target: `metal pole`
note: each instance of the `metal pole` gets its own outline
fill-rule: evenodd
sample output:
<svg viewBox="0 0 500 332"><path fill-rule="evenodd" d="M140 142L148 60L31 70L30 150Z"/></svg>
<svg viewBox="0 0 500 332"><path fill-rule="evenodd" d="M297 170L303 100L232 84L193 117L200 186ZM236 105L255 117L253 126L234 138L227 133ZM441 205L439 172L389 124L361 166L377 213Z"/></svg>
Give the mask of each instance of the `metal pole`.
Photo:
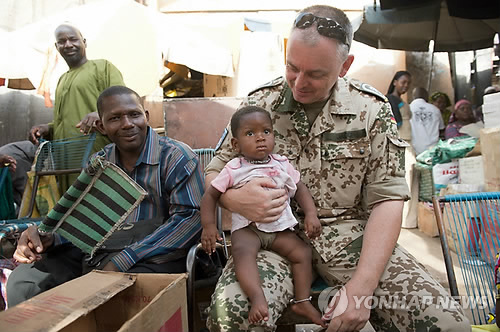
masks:
<svg viewBox="0 0 500 332"><path fill-rule="evenodd" d="M431 58L430 69L428 82L427 86L427 90L431 95L431 89L430 91L432 81L433 67L434 56L434 52L432 49Z"/></svg>
<svg viewBox="0 0 500 332"><path fill-rule="evenodd" d="M459 294L451 256L446 236L442 215L439 199L435 196L432 197L434 211L439 232L440 240L445 263L448 280L451 294L454 298L458 298Z"/></svg>

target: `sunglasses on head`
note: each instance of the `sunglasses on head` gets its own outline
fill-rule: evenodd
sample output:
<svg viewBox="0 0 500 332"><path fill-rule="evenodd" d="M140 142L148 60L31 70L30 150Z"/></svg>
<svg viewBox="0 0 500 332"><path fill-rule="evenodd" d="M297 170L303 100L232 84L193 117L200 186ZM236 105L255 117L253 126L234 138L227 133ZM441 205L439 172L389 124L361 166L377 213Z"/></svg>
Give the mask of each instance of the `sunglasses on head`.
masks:
<svg viewBox="0 0 500 332"><path fill-rule="evenodd" d="M329 18L319 17L311 13L300 13L296 18L294 24L295 27L301 29L305 29L311 26L315 22L317 22L317 30L320 35L338 40L349 47L347 35L343 27L338 24L335 20Z"/></svg>

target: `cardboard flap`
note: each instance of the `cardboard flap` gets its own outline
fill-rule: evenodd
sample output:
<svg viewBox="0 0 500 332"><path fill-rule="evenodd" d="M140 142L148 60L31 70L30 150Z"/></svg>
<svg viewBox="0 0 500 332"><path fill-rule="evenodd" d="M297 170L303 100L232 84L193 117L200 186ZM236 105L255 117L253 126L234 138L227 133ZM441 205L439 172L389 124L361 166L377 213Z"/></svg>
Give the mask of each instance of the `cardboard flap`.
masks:
<svg viewBox="0 0 500 332"><path fill-rule="evenodd" d="M120 292L134 284L137 276L132 274L97 271L93 271L88 274L73 281L52 289L5 311L0 314L0 330L5 331L37 331L41 330L46 331L57 331L69 324L81 316L85 315L110 299Z"/></svg>
<svg viewBox="0 0 500 332"><path fill-rule="evenodd" d="M118 332L151 331L172 332L185 331L188 325L187 316L186 282L187 274L177 274L175 275L163 275L162 280L169 283L167 287L160 291L144 309L129 320L120 328ZM153 275L142 274L138 276L140 282L147 283Z"/></svg>

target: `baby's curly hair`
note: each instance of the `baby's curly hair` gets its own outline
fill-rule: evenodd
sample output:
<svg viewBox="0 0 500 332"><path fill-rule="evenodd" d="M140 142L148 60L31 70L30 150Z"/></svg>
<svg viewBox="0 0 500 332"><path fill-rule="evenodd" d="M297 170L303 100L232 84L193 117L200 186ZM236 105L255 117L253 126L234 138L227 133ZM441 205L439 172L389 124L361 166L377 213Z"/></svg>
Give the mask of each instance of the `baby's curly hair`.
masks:
<svg viewBox="0 0 500 332"><path fill-rule="evenodd" d="M272 119L271 118L270 113L263 108L258 106L245 106L234 113L231 119L231 132L233 137L236 137L237 133L238 130L241 124L241 118L248 114L254 113L256 112L264 114L268 117L270 122L272 123Z"/></svg>

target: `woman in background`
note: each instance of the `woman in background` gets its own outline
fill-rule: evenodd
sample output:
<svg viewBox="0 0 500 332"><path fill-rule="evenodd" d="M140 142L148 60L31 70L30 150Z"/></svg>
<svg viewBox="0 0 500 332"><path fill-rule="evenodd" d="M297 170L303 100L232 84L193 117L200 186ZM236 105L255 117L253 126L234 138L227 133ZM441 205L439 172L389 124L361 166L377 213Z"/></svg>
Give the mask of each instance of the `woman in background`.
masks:
<svg viewBox="0 0 500 332"><path fill-rule="evenodd" d="M445 126L448 125L452 111L448 108L451 106L451 102L447 94L439 91L435 91L429 98L429 103L431 103L437 107L440 110Z"/></svg>
<svg viewBox="0 0 500 332"><path fill-rule="evenodd" d="M410 123L411 115L409 104L404 102L400 97L407 92L411 84L411 74L407 71L398 71L394 76L388 88L387 97L391 105L393 114L398 128L399 136L411 145L405 149L405 166L406 172L405 177L410 190L412 199L404 203L402 223L402 228L417 228L418 201L418 177L414 167L416 161L415 152L411 144L411 127Z"/></svg>
<svg viewBox="0 0 500 332"><path fill-rule="evenodd" d="M411 74L407 71L398 71L394 76L388 88L387 97L391 105L393 114L397 124L397 127L400 128L403 123L403 119L401 109L404 107L410 107L406 103L402 101L401 96L407 92L411 83Z"/></svg>
<svg viewBox="0 0 500 332"><path fill-rule="evenodd" d="M445 139L447 139L462 136L466 136L466 134L460 133L460 129L464 126L476 122L472 109L471 102L465 99L460 99L455 105L453 114L448 125L445 130Z"/></svg>

